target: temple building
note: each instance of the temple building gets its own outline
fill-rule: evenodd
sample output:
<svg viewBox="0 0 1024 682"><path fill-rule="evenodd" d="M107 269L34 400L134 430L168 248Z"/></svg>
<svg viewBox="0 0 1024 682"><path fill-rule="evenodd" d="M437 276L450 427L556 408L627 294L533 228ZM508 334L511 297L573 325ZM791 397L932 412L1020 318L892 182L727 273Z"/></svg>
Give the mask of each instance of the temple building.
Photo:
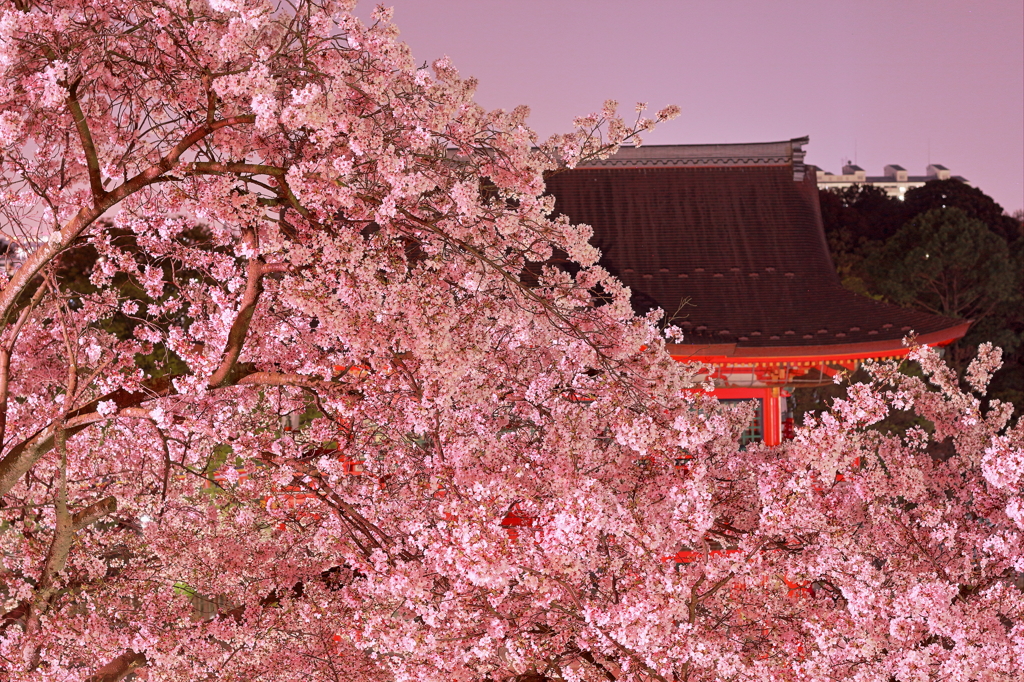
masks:
<svg viewBox="0 0 1024 682"><path fill-rule="evenodd" d="M912 331L920 344L945 345L963 336L970 324L874 301L843 288L830 258L821 218L815 169L804 165L806 137L786 141L750 144L657 146L623 149L613 157L552 176L547 181L548 190L556 199L556 211L594 228L593 244L602 250L601 264L632 289L632 304L639 314L660 307L672 323L684 330L683 342L669 347L676 360L708 364L718 397L725 400L758 400L759 417L747 436L774 445L783 439L788 415L787 397L794 387L828 384L839 370L853 370L862 360L901 357L908 352L902 341Z"/></svg>

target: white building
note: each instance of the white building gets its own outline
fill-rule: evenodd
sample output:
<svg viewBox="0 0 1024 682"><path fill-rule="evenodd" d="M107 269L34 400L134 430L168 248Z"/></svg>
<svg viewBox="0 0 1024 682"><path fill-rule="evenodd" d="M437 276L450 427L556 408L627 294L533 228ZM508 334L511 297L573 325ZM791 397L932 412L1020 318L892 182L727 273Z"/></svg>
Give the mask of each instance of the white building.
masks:
<svg viewBox="0 0 1024 682"><path fill-rule="evenodd" d="M911 189L923 186L927 181L956 179L969 184L965 178L952 175L948 168L938 164L927 165L925 176L910 176L902 166L891 164L884 167L884 176L867 176L865 171L857 165L847 163L843 168L840 176L816 168L817 180L819 189L843 189L855 185L869 185L881 188L890 196L903 200L905 193Z"/></svg>

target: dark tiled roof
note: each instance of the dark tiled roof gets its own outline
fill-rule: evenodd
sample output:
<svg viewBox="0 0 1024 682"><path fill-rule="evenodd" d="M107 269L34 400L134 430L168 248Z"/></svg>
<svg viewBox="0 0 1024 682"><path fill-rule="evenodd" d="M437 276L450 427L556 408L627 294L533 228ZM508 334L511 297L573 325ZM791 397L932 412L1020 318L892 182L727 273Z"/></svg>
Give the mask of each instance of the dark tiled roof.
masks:
<svg viewBox="0 0 1024 682"><path fill-rule="evenodd" d="M548 178L548 191L556 197L556 211L595 228L593 242L603 253L602 264L632 289L634 307L641 312L660 306L686 333L685 344L735 344L738 352L744 347L840 346L902 339L911 329L923 336L963 325L956 321L882 303L851 293L840 285L828 252L821 220L814 173L802 173L802 152L796 164L775 160L725 166L719 160L704 166L692 160L700 154L688 153L686 163L614 163L579 168Z"/></svg>

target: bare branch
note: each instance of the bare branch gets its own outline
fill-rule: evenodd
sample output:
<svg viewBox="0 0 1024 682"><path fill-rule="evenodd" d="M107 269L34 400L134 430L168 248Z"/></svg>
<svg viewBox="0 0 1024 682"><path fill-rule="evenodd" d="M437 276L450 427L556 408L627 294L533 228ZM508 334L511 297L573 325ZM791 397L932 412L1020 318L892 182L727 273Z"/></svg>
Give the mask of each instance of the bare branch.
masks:
<svg viewBox="0 0 1024 682"><path fill-rule="evenodd" d="M189 173L204 174L246 174L280 176L284 176L285 169L274 166L258 164L223 162L195 162L187 164L186 169Z"/></svg>
<svg viewBox="0 0 1024 682"><path fill-rule="evenodd" d="M263 274L280 273L292 273L296 270L291 264L285 263L268 263L270 264L263 263L261 269Z"/></svg>
<svg viewBox="0 0 1024 682"><path fill-rule="evenodd" d="M39 662L41 645L31 639L41 626L41 617L45 614L58 590L58 576L64 570L74 537L72 517L68 511L66 431L62 420L57 423L55 434L55 441L60 457L60 462L57 473L57 489L54 494L55 516L55 526L53 536L35 592L31 599L25 626L25 642L23 646L23 655L30 668L34 668Z"/></svg>
<svg viewBox="0 0 1024 682"><path fill-rule="evenodd" d="M103 189L98 157L90 129L77 95L78 87L81 81L81 76L69 86L69 95L65 100L75 122L84 152L90 181L90 186L94 202L100 201L106 193Z"/></svg>
<svg viewBox="0 0 1024 682"><path fill-rule="evenodd" d="M72 532L76 532L86 527L117 510L117 501L115 497L111 496L103 499L74 514L72 518Z"/></svg>
<svg viewBox="0 0 1024 682"><path fill-rule="evenodd" d="M264 275L263 264L259 261L258 256L252 255L247 268L247 283L241 301L238 313L229 331L221 363L209 380L208 385L212 387L220 386L228 382L231 372L241 353L254 313L263 290L262 281ZM243 239L254 252L259 248L255 229L249 228L243 230Z"/></svg>
<svg viewBox="0 0 1024 682"><path fill-rule="evenodd" d="M131 673L147 664L147 660L144 654L130 649L97 670L93 675L87 678L86 682L119 682Z"/></svg>
<svg viewBox="0 0 1024 682"><path fill-rule="evenodd" d="M309 388L335 386L330 382L310 376L294 374L267 372L253 372L237 380L234 385L292 386Z"/></svg>

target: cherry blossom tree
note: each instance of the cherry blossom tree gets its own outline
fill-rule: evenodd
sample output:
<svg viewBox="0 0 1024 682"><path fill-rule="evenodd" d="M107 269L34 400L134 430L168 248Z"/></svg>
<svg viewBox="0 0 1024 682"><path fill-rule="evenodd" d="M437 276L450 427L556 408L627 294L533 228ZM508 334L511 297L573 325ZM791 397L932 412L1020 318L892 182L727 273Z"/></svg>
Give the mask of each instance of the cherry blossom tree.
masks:
<svg viewBox="0 0 1024 682"><path fill-rule="evenodd" d="M417 67L383 8L368 27L351 15L351 2L19 0L0 14L0 148L3 234L24 257L2 280L0 355L0 671L18 680L220 679L425 680L1011 679L1023 662L1024 431L997 402L982 415L979 398L1000 354L986 345L969 373L974 393L964 392L930 348L913 350L928 382L886 364L781 449L735 446L749 412L723 409L696 384L697 369L672 361L655 316L634 317L627 290L599 267L588 228L552 216L543 175L616 150L679 109L626 123L611 102L564 135L540 143L525 125L526 109L487 112L472 102L475 81L461 79L447 59ZM924 427L893 435L874 428L891 410L915 410Z"/></svg>

